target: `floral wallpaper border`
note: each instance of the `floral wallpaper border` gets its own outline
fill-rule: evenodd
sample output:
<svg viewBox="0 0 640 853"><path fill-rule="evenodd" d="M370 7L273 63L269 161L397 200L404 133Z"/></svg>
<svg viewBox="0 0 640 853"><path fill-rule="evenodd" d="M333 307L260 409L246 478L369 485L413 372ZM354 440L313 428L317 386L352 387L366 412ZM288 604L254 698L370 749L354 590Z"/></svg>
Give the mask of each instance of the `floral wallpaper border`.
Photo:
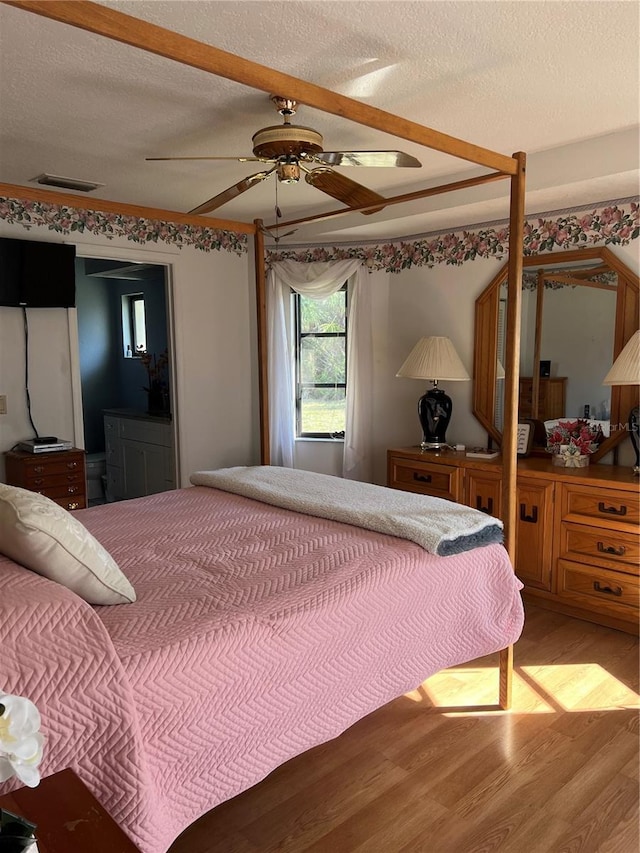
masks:
<svg viewBox="0 0 640 853"><path fill-rule="evenodd" d="M139 244L164 243L181 247L192 246L203 251L224 250L240 255L248 252L248 235L217 229L111 213L40 201L30 201L0 196L0 220L23 225L27 230L34 226L45 227L60 234L82 233L87 232L111 238L122 237Z"/></svg>
<svg viewBox="0 0 640 853"><path fill-rule="evenodd" d="M323 246L294 250L267 250L267 266L275 261L289 259L301 262L309 262L362 258L370 271L381 270L395 274L412 267L433 267L437 264L459 265L477 257L503 259L508 251L509 229L505 226L476 229L461 229L433 237L391 242L380 245L331 247ZM634 201L622 203L603 203L587 213L572 212L552 218L544 218L546 214L526 220L524 230L524 254L528 255L558 249L577 249L602 243L610 245L626 245L640 234L639 202Z"/></svg>
<svg viewBox="0 0 640 853"><path fill-rule="evenodd" d="M234 232L92 210L45 202L24 200L0 196L0 220L22 225L27 229L37 225L62 234L90 232L109 238L122 237L139 244L158 243L194 247L203 251L223 250L242 255L248 252L248 235ZM508 250L509 225L500 224L483 227L458 229L448 233L364 246L320 246L298 249L266 250L266 266L277 260L289 259L307 262L362 258L370 271L379 270L395 273L414 267L431 267L441 263L456 265L481 257L504 258ZM617 202L603 202L587 213L569 212L556 216L544 214L526 220L524 231L524 254L586 247L602 243L606 245L626 245L640 235L640 203L633 200L621 200Z"/></svg>

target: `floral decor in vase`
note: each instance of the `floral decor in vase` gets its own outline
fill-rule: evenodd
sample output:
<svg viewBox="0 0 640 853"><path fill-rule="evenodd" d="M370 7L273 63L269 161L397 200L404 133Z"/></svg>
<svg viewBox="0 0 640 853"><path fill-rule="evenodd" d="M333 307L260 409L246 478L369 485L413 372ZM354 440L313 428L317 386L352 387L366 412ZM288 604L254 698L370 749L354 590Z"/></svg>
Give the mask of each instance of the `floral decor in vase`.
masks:
<svg viewBox="0 0 640 853"><path fill-rule="evenodd" d="M41 720L36 706L29 700L23 697L5 693L0 689L0 783L7 781L14 775L23 783L29 787L36 787L40 781L40 773L38 767L42 758L44 738L39 731ZM35 824L9 812L0 809L0 849L9 853L22 853L34 849L35 839L34 834Z"/></svg>
<svg viewBox="0 0 640 853"><path fill-rule="evenodd" d="M585 467L589 462L590 454L596 450L604 437L600 426L594 426L584 419L577 419L570 421L559 421L556 426L547 431L547 451L553 454L552 462L556 465L567 467Z"/></svg>
<svg viewBox="0 0 640 853"><path fill-rule="evenodd" d="M170 413L169 396L168 369L168 352L166 349L160 356L145 352L141 354L140 360L147 372L148 384L144 388L148 396L148 405L147 410L149 414L166 415Z"/></svg>

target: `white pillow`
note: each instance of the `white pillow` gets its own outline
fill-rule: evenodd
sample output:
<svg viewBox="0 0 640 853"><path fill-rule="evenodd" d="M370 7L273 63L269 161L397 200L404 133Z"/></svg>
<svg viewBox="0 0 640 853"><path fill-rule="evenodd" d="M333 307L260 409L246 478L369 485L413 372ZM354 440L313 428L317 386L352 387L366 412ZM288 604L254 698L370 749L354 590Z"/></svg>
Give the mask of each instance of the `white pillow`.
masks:
<svg viewBox="0 0 640 853"><path fill-rule="evenodd" d="M91 604L107 605L133 602L137 599L133 587L108 552L72 514L47 497L24 489L0 483L0 552L16 562L70 589Z"/></svg>

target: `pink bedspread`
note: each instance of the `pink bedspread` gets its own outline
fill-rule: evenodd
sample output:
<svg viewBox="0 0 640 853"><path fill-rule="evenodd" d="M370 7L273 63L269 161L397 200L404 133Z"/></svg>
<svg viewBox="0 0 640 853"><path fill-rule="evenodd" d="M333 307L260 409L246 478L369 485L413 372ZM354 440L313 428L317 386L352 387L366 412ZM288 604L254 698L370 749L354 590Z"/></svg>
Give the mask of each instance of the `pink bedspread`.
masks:
<svg viewBox="0 0 640 853"><path fill-rule="evenodd" d="M524 619L518 583L502 546L493 545L447 558L432 556L413 543L332 521L306 516L209 488L197 487L78 512L77 516L111 552L138 592L135 604L93 608L67 590L0 557L0 687L31 698L41 711L47 746L42 767L44 776L71 765L144 853L164 853L178 834L201 814L252 785L289 758L335 736L369 712L409 690L440 669L498 650L518 640Z"/></svg>

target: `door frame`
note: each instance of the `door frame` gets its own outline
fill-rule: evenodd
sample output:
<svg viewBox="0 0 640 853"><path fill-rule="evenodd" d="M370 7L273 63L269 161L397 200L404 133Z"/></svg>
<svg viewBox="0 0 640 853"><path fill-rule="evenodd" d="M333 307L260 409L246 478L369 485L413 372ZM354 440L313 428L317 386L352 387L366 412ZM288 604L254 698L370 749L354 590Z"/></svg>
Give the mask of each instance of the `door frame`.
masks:
<svg viewBox="0 0 640 853"><path fill-rule="evenodd" d="M116 260L125 263L145 263L164 268L164 273L167 322L167 336L169 352L170 374L170 390L172 405L173 457L176 489L181 485L179 434L179 412L177 386L175 319L173 291L174 278L173 273L173 264L176 254L136 249L109 248L99 244L76 244L76 257L82 259ZM77 308L68 308L68 321L73 417L74 446L84 450L84 426Z"/></svg>

